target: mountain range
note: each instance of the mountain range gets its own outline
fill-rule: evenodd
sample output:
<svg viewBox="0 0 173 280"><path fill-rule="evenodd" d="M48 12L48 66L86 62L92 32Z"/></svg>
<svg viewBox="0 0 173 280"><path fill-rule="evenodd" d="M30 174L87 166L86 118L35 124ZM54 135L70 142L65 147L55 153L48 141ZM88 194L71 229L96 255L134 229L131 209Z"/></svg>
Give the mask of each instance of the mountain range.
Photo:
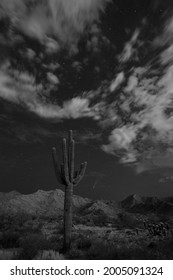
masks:
<svg viewBox="0 0 173 280"><path fill-rule="evenodd" d="M135 194L129 196L121 202L121 204L122 208L129 212L137 212L143 214L150 213L154 212L153 213L160 215L173 215L173 198L171 197L145 197Z"/></svg>
<svg viewBox="0 0 173 280"><path fill-rule="evenodd" d="M173 198L171 197L162 198L154 197L145 197L135 194L129 196L125 199L120 202L111 201L107 200L93 200L89 198L84 198L80 196L74 195L73 198L73 205L74 211L76 210L82 212L86 214L95 213L100 211L108 216L115 217L117 213L122 211L138 213L145 214L150 213L154 213L173 216ZM38 190L37 192L30 194L22 194L16 191L12 191L7 193L0 192L0 213L7 215L14 215L24 213L32 215L43 216L59 216L63 214L64 192L60 189L55 189L50 191Z"/></svg>

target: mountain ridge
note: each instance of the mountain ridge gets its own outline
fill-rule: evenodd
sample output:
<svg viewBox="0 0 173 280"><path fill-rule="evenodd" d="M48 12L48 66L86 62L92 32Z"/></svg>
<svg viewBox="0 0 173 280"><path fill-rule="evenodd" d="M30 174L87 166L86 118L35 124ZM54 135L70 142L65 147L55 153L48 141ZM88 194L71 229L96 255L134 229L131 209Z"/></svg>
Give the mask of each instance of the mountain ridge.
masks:
<svg viewBox="0 0 173 280"><path fill-rule="evenodd" d="M144 213L154 212L160 214L169 214L173 215L173 197L165 197L161 198L157 197L149 197L141 196L137 194L132 194L120 202L118 202L111 200L94 200L90 198L85 198L77 195L73 195L73 204L74 210L77 210L80 214L80 209L85 209L84 214L96 213L100 211L108 216L116 216L117 212L123 211L146 214ZM12 191L7 193L3 192L0 192L0 214L13 215L23 213L40 216L58 216L63 214L64 204L64 193L61 189L55 188L57 189L46 191L40 189L33 193L29 194L23 194L16 191Z"/></svg>
<svg viewBox="0 0 173 280"><path fill-rule="evenodd" d="M160 214L172 214L173 216L173 197L169 197L143 196L133 194L129 196L122 201L121 200L121 205L126 211L135 212L147 212L154 212Z"/></svg>
<svg viewBox="0 0 173 280"><path fill-rule="evenodd" d="M25 213L33 215L43 215L48 216L61 214L63 213L64 203L64 193L63 191L59 189L55 189L55 190L46 191L42 190L37 190L36 192L29 194L22 194L15 191L10 192L8 193L4 193L0 192L0 213L6 214L10 214ZM76 208L83 206L90 201L87 199L74 195L73 198L73 203Z"/></svg>

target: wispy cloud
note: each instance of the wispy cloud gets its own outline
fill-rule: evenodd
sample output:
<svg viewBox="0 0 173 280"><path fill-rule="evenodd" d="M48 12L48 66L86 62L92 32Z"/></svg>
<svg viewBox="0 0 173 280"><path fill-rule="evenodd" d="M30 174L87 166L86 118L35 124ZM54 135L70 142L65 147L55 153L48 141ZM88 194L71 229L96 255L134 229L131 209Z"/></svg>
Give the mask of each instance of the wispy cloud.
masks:
<svg viewBox="0 0 173 280"><path fill-rule="evenodd" d="M101 139L102 133L100 132L88 130L89 131L85 130L87 131L80 131L80 135L79 133L77 134L76 135L77 142L86 143L90 142L91 140L95 140L99 141L97 140Z"/></svg>
<svg viewBox="0 0 173 280"><path fill-rule="evenodd" d="M56 70L61 67L57 60L43 65L45 78L44 84L37 81L35 76L25 70L22 73L12 68L10 63L1 65L0 74L0 97L11 102L24 107L29 111L43 118L59 121L66 119L77 119L87 117L95 120L101 128L110 130L107 141L101 148L106 152L119 157L121 163L133 166L137 173L173 167L173 41L173 17L165 23L162 34L146 45L153 53L157 48L157 55L150 61L141 65L139 59L140 47L146 44L141 38L142 28L138 27L134 32L129 40L125 43L121 54L117 56L119 66L112 81L107 81L95 90L87 92L59 103L58 99L53 102L48 98L44 98L44 94L49 97L51 89L57 90L61 82L62 75L58 75ZM33 7L26 5L26 1L18 0L2 0L0 4L0 17L5 16L9 17L13 28L32 38L37 39L45 48L46 53L57 53L62 47L67 47L70 53L74 54L78 51L77 44L86 27L93 23L87 45L88 50L99 51L99 38L102 34L95 21L99 20L99 13L104 10L105 4L110 0L63 0L33 1ZM34 50L27 48L22 55L31 61L38 58ZM80 137L84 141L98 138L100 134L95 135L89 133ZM72 68L79 73L83 65L78 61L73 61ZM138 62L130 65L131 60ZM18 36L17 40L22 40Z"/></svg>
<svg viewBox="0 0 173 280"><path fill-rule="evenodd" d="M122 89L122 97L116 102L115 109L115 114L116 118L118 113L116 109L118 105L121 109L121 115L118 116L121 120L119 123L120 127L113 130L109 138L109 144L102 146L103 150L110 153L121 155L121 162L126 163L133 163L138 173L149 170L167 166L173 166L172 142L173 140L173 118L172 114L173 108L173 95L172 91L173 85L173 67L169 66L164 70L161 78L159 80L157 75L150 77L144 74L136 76L135 70L133 73L127 80L127 86ZM143 73L146 73L145 68ZM127 118L125 117L127 113Z"/></svg>
<svg viewBox="0 0 173 280"><path fill-rule="evenodd" d="M109 143L108 145L104 145L102 146L103 150L110 153L115 154L117 150L122 151L120 150L124 151L124 150L128 152L131 148L131 144L132 142L136 137L136 135L134 127L132 126L130 127L124 126L120 128L116 128L112 131L110 136L109 137Z"/></svg>
<svg viewBox="0 0 173 280"><path fill-rule="evenodd" d="M25 35L29 36L38 40L45 45L48 52L58 50L61 44L71 46L71 50L75 50L74 45L76 45L80 35L84 32L87 25L91 24L99 18L99 13L104 10L105 4L111 0L94 0L96 1L88 0L51 0L45 1L43 0L39 1L35 0L30 3L26 1L20 0L2 0L0 4L0 17L8 16L11 22L12 26L23 32Z"/></svg>
<svg viewBox="0 0 173 280"><path fill-rule="evenodd" d="M55 85L59 84L59 80L57 76L56 76L52 73L51 72L47 72L47 78L50 83L54 85Z"/></svg>
<svg viewBox="0 0 173 280"><path fill-rule="evenodd" d="M112 92L118 88L124 80L124 74L125 73L122 72L118 73L118 74L115 79L116 80L113 80L110 86L110 91Z"/></svg>
<svg viewBox="0 0 173 280"><path fill-rule="evenodd" d="M114 123L115 127L111 132L108 138L108 144L102 145L102 148L105 152L117 155L122 163L129 164L134 167L137 173L149 171L155 171L167 168L173 168L173 146L172 144L173 138L173 61L172 57L173 51L173 34L172 30L173 22L173 17L165 24L164 32L154 40L150 46L151 50L162 45L161 53L154 58L157 60L157 68L151 59L145 66L139 67L133 67L128 75L124 72L124 82L120 89L119 97L116 97L113 107L114 109L115 122ZM119 57L119 61L127 63L133 53L139 51L137 46L134 45L139 35L139 30L135 32L130 41L126 45L122 53ZM108 105L106 110L110 111Z"/></svg>
<svg viewBox="0 0 173 280"><path fill-rule="evenodd" d="M173 180L173 176L166 176L162 177L159 179L159 183L163 183L172 182Z"/></svg>
<svg viewBox="0 0 173 280"><path fill-rule="evenodd" d="M138 29L136 29L133 34L129 41L125 43L124 49L123 50L120 56L119 57L119 61L125 63L133 56L136 56L137 54L137 49L135 45L136 45L140 32L140 30Z"/></svg>
<svg viewBox="0 0 173 280"><path fill-rule="evenodd" d="M83 117L90 117L94 118L96 115L95 111L90 109L90 101L89 97L75 97L71 99L64 101L61 107L56 102L55 104L44 99L44 87L41 83L38 84L33 76L27 72L20 73L19 71L12 69L9 63L5 63L1 68L0 73L0 97L4 99L22 106L26 107L29 111L34 113L43 118L60 120L63 119L75 119ZM59 82L58 78L52 73L48 72L47 76L49 84L49 87L56 86Z"/></svg>

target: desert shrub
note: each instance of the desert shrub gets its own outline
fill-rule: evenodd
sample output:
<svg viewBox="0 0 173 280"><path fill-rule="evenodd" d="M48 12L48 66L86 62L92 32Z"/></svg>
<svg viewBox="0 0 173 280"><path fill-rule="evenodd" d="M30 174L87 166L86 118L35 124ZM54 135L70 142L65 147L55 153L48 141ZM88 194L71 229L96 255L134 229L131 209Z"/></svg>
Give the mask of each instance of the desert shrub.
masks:
<svg viewBox="0 0 173 280"><path fill-rule="evenodd" d="M78 248L78 249L82 248L83 245L85 248L85 243L87 248L87 245L89 238L86 237L86 234L81 233L77 233L72 235L72 240L71 244L73 248Z"/></svg>
<svg viewBox="0 0 173 280"><path fill-rule="evenodd" d="M118 214L118 219L119 227L125 228L129 227L127 228L135 228L139 226L139 222L133 214L131 214L124 212L122 212Z"/></svg>
<svg viewBox="0 0 173 280"><path fill-rule="evenodd" d="M60 251L59 250L62 248L63 244L63 237L59 235L55 234L50 237L48 239L50 243L52 249Z"/></svg>
<svg viewBox="0 0 173 280"><path fill-rule="evenodd" d="M89 226L105 226L106 223L108 223L112 222L111 218L104 213L101 209L99 209L93 212L93 213L82 215L81 214L77 216L78 215L74 216L73 220L75 224L83 224Z"/></svg>
<svg viewBox="0 0 173 280"><path fill-rule="evenodd" d="M80 224L81 222L81 217L74 214L73 218L73 222L76 224Z"/></svg>
<svg viewBox="0 0 173 280"><path fill-rule="evenodd" d="M35 225L34 223L32 227L29 227L29 226L25 228L28 228L29 231L33 233L40 233L41 231L42 225L43 227L43 222L41 221L36 222Z"/></svg>
<svg viewBox="0 0 173 280"><path fill-rule="evenodd" d="M116 252L116 257L117 259L126 260L124 259L133 260L137 260L148 259L152 259L150 255L149 249L148 251L147 248L137 247L137 246L128 248L130 247L123 245L123 246L117 249Z"/></svg>
<svg viewBox="0 0 173 280"><path fill-rule="evenodd" d="M160 218L156 215L157 214L151 213L149 217L149 222L154 223L159 223L160 222Z"/></svg>
<svg viewBox="0 0 173 280"><path fill-rule="evenodd" d="M119 259L140 260L144 259L148 260L167 259L173 259L173 241L171 240L163 240L160 242L157 238L155 241L149 242L146 240L136 240L136 239L129 243L129 240L125 242L118 242L115 247L115 249L116 253L115 258Z"/></svg>
<svg viewBox="0 0 173 280"><path fill-rule="evenodd" d="M93 221L92 220L85 223L87 224L84 225L91 227L93 227L95 225Z"/></svg>
<svg viewBox="0 0 173 280"><path fill-rule="evenodd" d="M56 229L56 234L63 234L64 230L63 225L58 225L58 227Z"/></svg>
<svg viewBox="0 0 173 280"><path fill-rule="evenodd" d="M165 240L159 243L158 247L158 251L159 259L172 260L173 258L173 241L172 239L168 240L170 239L166 240Z"/></svg>
<svg viewBox="0 0 173 280"><path fill-rule="evenodd" d="M18 249L3 249L1 250L0 251L0 260L15 260L17 255L18 255Z"/></svg>
<svg viewBox="0 0 173 280"><path fill-rule="evenodd" d="M92 217L93 222L95 226L105 226L106 223L110 223L108 222L110 221L108 216L101 210L97 210Z"/></svg>
<svg viewBox="0 0 173 280"><path fill-rule="evenodd" d="M16 222L14 223L20 225L18 226L23 226L25 222L29 220L30 218L31 220L31 216L30 215L25 213L20 213L22 214L17 214L17 216L13 217L13 222Z"/></svg>
<svg viewBox="0 0 173 280"><path fill-rule="evenodd" d="M82 248L82 250L86 250L91 247L91 241L87 238L82 238L80 239L79 240L77 246L77 248L81 250Z"/></svg>
<svg viewBox="0 0 173 280"><path fill-rule="evenodd" d="M72 259L76 260L74 259L80 260L78 259L82 260L80 259L85 259L85 251L83 251L79 249L72 247L68 253L65 257L67 258L65 259Z"/></svg>
<svg viewBox="0 0 173 280"><path fill-rule="evenodd" d="M92 219L89 215L84 215L86 216L75 216L73 219L74 224L80 224L87 225L88 223L92 223L94 226Z"/></svg>
<svg viewBox="0 0 173 280"><path fill-rule="evenodd" d="M145 246L139 246L135 245L135 241L130 247L128 243L127 243L119 245L119 243L114 244L106 242L98 241L94 242L87 252L87 259L96 259L100 260L104 259L107 260L111 259L115 260L119 259L122 260L127 259L131 260L154 259L159 259L158 257L159 255L157 250L153 250L148 248Z"/></svg>
<svg viewBox="0 0 173 280"><path fill-rule="evenodd" d="M6 216L1 214L0 217L0 228L2 229L4 226L8 221Z"/></svg>
<svg viewBox="0 0 173 280"><path fill-rule="evenodd" d="M20 237L21 237L20 233L13 231L8 230L4 232L1 236L0 240L0 244L2 248L17 248L19 246L19 242L18 242Z"/></svg>
<svg viewBox="0 0 173 280"><path fill-rule="evenodd" d="M19 244L22 250L19 256L19 259L33 259L36 255L39 250L45 250L52 249L51 247L52 245L50 241L46 239L43 235L39 234L28 234L27 236L23 237L19 240Z"/></svg>
<svg viewBox="0 0 173 280"><path fill-rule="evenodd" d="M65 259L64 255L59 253L59 252L52 250L40 250L42 251L38 251L37 255L35 256L34 260L63 260Z"/></svg>
<svg viewBox="0 0 173 280"><path fill-rule="evenodd" d="M88 250L86 255L87 257L87 259L95 259L99 260L114 259L116 258L116 251L114 247L111 243L100 241L95 241L97 242L93 242L91 247Z"/></svg>

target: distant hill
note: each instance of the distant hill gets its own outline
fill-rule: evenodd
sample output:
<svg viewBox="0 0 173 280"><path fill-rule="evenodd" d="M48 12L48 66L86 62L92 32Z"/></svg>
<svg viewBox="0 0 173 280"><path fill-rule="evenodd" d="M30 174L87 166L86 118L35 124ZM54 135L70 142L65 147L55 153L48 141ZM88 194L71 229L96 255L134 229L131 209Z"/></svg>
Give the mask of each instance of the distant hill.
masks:
<svg viewBox="0 0 173 280"><path fill-rule="evenodd" d="M10 191L12 192L4 193L5 192L0 192L0 202L6 201L10 201L9 200L14 198L18 196L18 195L22 195L18 192L16 191Z"/></svg>
<svg viewBox="0 0 173 280"><path fill-rule="evenodd" d="M134 194L129 196L121 202L121 204L122 208L129 212L134 212L143 214L147 213L152 212L159 214L166 215L173 215L173 198L171 197L167 198L149 197L145 197Z"/></svg>
<svg viewBox="0 0 173 280"><path fill-rule="evenodd" d="M32 194L21 194L15 191L7 193L0 193L0 213L3 214L8 214L8 215L21 213L25 213L33 215L37 215L52 216L52 215L57 216L61 215L63 213L64 197L64 193L63 191L59 189L54 189L56 190L47 191L39 190L36 192ZM87 204L90 200L87 198L83 198L79 196L78 196L73 195L73 202L74 208L78 208L83 206Z"/></svg>
<svg viewBox="0 0 173 280"><path fill-rule="evenodd" d="M58 216L63 214L64 202L64 192L58 188L54 190L47 191L39 190L35 193L29 194L22 194L18 192L14 191L8 193L4 193L0 192L0 213L8 215L15 215L21 213L23 213L40 216ZM73 195L73 206L74 210L77 215L86 215L102 213L110 217L115 217L120 210L119 204L114 201L102 200L94 200L75 195Z"/></svg>
<svg viewBox="0 0 173 280"><path fill-rule="evenodd" d="M150 197L145 197L134 194L129 196L125 199L119 203L114 201L104 200L93 200L88 198L84 198L76 195L73 196L73 204L74 210L76 214L85 215L92 215L96 214L101 213L109 217L116 217L119 212L124 211L132 213L139 213L143 215L151 213L173 216L173 198L171 197L164 198ZM7 215L15 215L23 213L40 216L62 216L63 212L64 204L64 192L58 188L54 190L47 191L39 190L35 193L29 194L22 194L18 192L14 191L7 193L0 192L0 213Z"/></svg>

